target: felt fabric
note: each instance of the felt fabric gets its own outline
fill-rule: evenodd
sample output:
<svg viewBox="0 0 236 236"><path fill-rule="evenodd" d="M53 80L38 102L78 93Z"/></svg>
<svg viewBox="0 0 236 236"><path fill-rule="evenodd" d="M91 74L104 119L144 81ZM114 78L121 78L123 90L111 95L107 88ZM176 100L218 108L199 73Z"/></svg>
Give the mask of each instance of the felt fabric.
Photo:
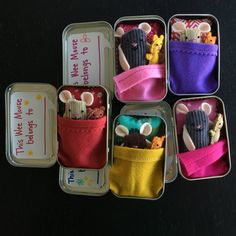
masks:
<svg viewBox="0 0 236 236"><path fill-rule="evenodd" d="M218 86L218 78L217 59L218 45L206 44L202 43L186 42L182 42L170 41L170 87L173 92L177 94L190 94L194 93L199 94L206 94L215 92Z"/></svg>
<svg viewBox="0 0 236 236"><path fill-rule="evenodd" d="M131 69L120 74L112 78L114 79L116 91L116 95L118 99L125 102L130 101L139 101L162 100L166 93L165 68L165 64L158 64L154 65L149 65L141 66Z"/></svg>
<svg viewBox="0 0 236 236"><path fill-rule="evenodd" d="M146 59L147 47L146 33L142 30L137 28L131 30L123 35L121 38L120 44L124 54L130 66L130 68L133 68L141 65L145 65L147 63Z"/></svg>
<svg viewBox="0 0 236 236"><path fill-rule="evenodd" d="M214 144L198 149L194 151L177 154L178 157L180 162L181 170L184 176L191 179L194 178L202 178L206 177L219 176L224 174L228 171L229 167L223 157L227 153L228 149L227 142L226 140L220 140L220 141Z"/></svg>
<svg viewBox="0 0 236 236"><path fill-rule="evenodd" d="M85 168L100 169L105 165L106 161L106 116L99 119L93 120L76 120L65 118L58 116L58 134L59 148L58 157L59 161L64 167L77 168Z"/></svg>
<svg viewBox="0 0 236 236"><path fill-rule="evenodd" d="M120 196L136 197L147 198L157 198L161 194L163 187L163 172L164 168L163 166L164 148L156 149L143 149L131 148L119 146L114 146L114 161L113 165L110 170L110 188L112 192Z"/></svg>
<svg viewBox="0 0 236 236"><path fill-rule="evenodd" d="M207 114L203 111L198 109L198 110L189 111L186 116L186 121L185 125L188 132L196 148L196 149L204 147L208 145L209 145L209 136L208 132L209 128L209 122Z"/></svg>

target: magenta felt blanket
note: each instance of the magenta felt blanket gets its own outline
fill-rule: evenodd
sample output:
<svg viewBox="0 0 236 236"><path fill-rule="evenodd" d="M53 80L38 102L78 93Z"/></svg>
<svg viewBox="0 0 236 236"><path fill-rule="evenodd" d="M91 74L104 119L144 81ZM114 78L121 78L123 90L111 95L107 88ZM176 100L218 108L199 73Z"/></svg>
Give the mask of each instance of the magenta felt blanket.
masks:
<svg viewBox="0 0 236 236"><path fill-rule="evenodd" d="M156 65L146 65L133 68L118 75L113 78L115 83L116 95L118 99L125 102L130 101L150 101L159 100L163 99L166 93L165 64L158 64Z"/></svg>
<svg viewBox="0 0 236 236"><path fill-rule="evenodd" d="M224 174L228 171L229 167L226 161L223 157L227 153L228 149L227 142L226 140L220 140L220 141L216 143L203 148L198 149L194 151L189 152L181 153L177 155L179 159L181 167L182 173L184 176L191 179L196 178L202 178L206 177L219 176Z"/></svg>

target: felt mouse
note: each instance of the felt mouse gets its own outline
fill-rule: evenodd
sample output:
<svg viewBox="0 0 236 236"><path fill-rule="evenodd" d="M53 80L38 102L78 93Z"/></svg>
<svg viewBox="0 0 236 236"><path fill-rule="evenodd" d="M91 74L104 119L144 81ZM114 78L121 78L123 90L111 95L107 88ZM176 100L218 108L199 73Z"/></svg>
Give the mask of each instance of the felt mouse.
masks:
<svg viewBox="0 0 236 236"><path fill-rule="evenodd" d="M186 24L183 22L180 21L175 23L172 26L172 30L176 32L180 33L180 41L192 42L196 42L200 43L201 41L201 33L207 33L211 31L211 26L206 22L204 22L200 23L198 27L194 28L186 28Z"/></svg>
<svg viewBox="0 0 236 236"><path fill-rule="evenodd" d="M148 144L149 144L148 140L146 140L146 136L150 135L152 131L152 126L148 123L143 123L139 130L134 129L130 131L129 130L128 128L122 125L118 125L115 129L116 136L117 135L124 138L124 141L123 146L134 148L140 148L145 149L143 148L148 148Z"/></svg>
<svg viewBox="0 0 236 236"><path fill-rule="evenodd" d="M211 106L207 103L203 102L200 107L200 108L195 110L189 111L188 107L184 104L183 103L179 103L176 108L177 112L181 113L186 114L186 118L185 123L183 127L183 140L185 145L185 149L189 150L187 151L192 151L209 145L209 120L208 116L211 112Z"/></svg>
<svg viewBox="0 0 236 236"><path fill-rule="evenodd" d="M78 120L79 119L86 119L86 106L90 106L93 104L94 98L93 94L89 92L83 92L80 97L81 99L82 100L78 100L73 97L70 91L66 90L62 90L59 95L59 98L61 102L65 103L65 111L63 116L69 118Z"/></svg>
<svg viewBox="0 0 236 236"><path fill-rule="evenodd" d="M211 139L210 143L213 144L218 142L220 137L220 132L223 126L223 115L220 113L218 113L215 120L214 119L212 129L209 130L209 132Z"/></svg>
<svg viewBox="0 0 236 236"><path fill-rule="evenodd" d="M126 71L132 68L143 65L146 65L147 62L146 59L147 45L148 47L147 39L146 35L151 31L151 27L148 23L144 22L138 25L138 28L135 28L125 33L122 27L118 27L115 33L115 36L120 38L120 45L118 46L119 56L119 61L121 66L124 71Z"/></svg>

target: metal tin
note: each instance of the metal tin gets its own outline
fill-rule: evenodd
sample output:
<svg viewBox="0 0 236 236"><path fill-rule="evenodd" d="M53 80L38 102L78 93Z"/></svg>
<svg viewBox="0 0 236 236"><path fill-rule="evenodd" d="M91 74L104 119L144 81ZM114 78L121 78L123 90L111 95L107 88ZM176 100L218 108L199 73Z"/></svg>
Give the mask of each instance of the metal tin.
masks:
<svg viewBox="0 0 236 236"><path fill-rule="evenodd" d="M159 108L157 107L146 104L145 106L143 105L128 105L124 106L120 113L114 120L113 124L112 143L112 161L113 163L114 137L114 132L115 128L116 120L120 115L127 115L140 116L157 117L161 118L161 119L165 125L165 132L169 137L167 138L170 138L168 130L166 121L163 116L163 112L157 109ZM168 147L168 139L165 145L165 147L164 169L163 170L164 173L163 178L163 188L161 194L156 198L149 198L121 196L114 193L113 194L118 197L121 198L139 199L144 200L156 200L160 198L164 194L165 188L165 183L169 181L169 182L172 180L166 180L167 172L167 163ZM165 106L164 102L160 107ZM173 179L175 178L177 173L175 173ZM175 164L176 167L176 162L174 160ZM173 168L176 170L176 168L177 167Z"/></svg>
<svg viewBox="0 0 236 236"><path fill-rule="evenodd" d="M93 196L101 196L105 194L109 191L108 176L108 168L106 167L102 169L98 170L78 169L68 168L64 168L60 165L59 174L59 184L62 190L67 193L70 194L84 195Z"/></svg>
<svg viewBox="0 0 236 236"><path fill-rule="evenodd" d="M179 172L182 177L187 180L191 181L207 179L212 179L226 177L224 176L228 175L231 170L231 159L230 146L228 130L226 113L225 108L224 102L219 97L215 96L206 96L202 97L196 97L179 99L174 105L173 108L174 120L174 124L176 124L176 117L175 113L176 105L181 101L185 101L202 100L212 98L216 99L218 103L217 106L221 108L224 118L225 134L227 142L228 152L228 159L229 167L228 171L224 174L223 175L215 176L200 178L195 178L191 179L184 176L181 170L181 166L179 161L177 157L177 159ZM177 131L177 126L175 125L176 140L177 152L178 154L179 150L178 140Z"/></svg>
<svg viewBox="0 0 236 236"><path fill-rule="evenodd" d="M105 166L107 166L109 159L109 146L110 132L109 134L110 123L109 118L111 113L110 101L109 93L107 89L103 86L99 85L94 86L90 85L92 86L87 86L85 87L92 88L96 88L101 87L104 91L106 94L106 113L107 118L106 123L106 162L104 166L101 168L105 168ZM68 85L63 85L57 90L60 91L65 87L72 86L78 87L82 87L84 86ZM61 167L65 169L68 169L68 167L63 166L62 163L61 164L58 160L60 167ZM92 170L97 171L97 169L86 169L91 172ZM71 168L74 169L76 168ZM69 169L71 169L70 167ZM86 170L85 168L84 170Z"/></svg>
<svg viewBox="0 0 236 236"><path fill-rule="evenodd" d="M100 85L107 92L107 151L106 166L102 169L98 170L90 169L85 169L81 172L82 169L66 168L60 165L59 184L62 190L70 194L100 196L106 193L109 189L108 180L109 142L110 144L109 123L109 118L111 115L111 108L110 106L113 95L113 85L112 78L114 74L114 35L112 26L108 23L104 21L97 21L99 22L76 23L68 25L64 30L62 35L63 57L63 84L72 85L92 85L96 86ZM81 179L82 172L87 174L88 178L94 179L99 173L99 181L101 181L101 176L104 176L104 184L98 184L97 187L92 187L84 188L75 183L69 182L66 176L71 175L71 172L76 173L74 178Z"/></svg>
<svg viewBox="0 0 236 236"><path fill-rule="evenodd" d="M168 183L173 182L176 178L178 174L177 162L176 153L176 141L175 130L172 112L170 105L166 102L164 101L160 101L160 102L153 104L145 105L145 107L142 105L127 105L122 108L120 113L122 114L126 114L127 113L131 115L142 114L147 114L147 110L150 115L158 116L162 118L165 122L166 124L167 135L167 139L166 164L165 182Z"/></svg>
<svg viewBox="0 0 236 236"><path fill-rule="evenodd" d="M57 112L56 108L57 102L57 93L55 88L49 84L35 83L16 83L8 86L5 93L6 121L6 156L9 163L15 166L36 167L50 167L57 161L57 135L56 131L57 127L56 118Z"/></svg>
<svg viewBox="0 0 236 236"><path fill-rule="evenodd" d="M5 92L6 112L6 156L8 161L14 166L29 167L51 167L57 160L58 143L57 139L57 92L56 88L49 84L37 83L14 83L16 84L9 85ZM98 85L96 86L86 86L89 88L98 87L102 87L102 88L106 94L106 109L107 113L106 132L106 161L105 166L107 165L109 157L109 116L110 112L109 95L107 89L102 86ZM70 85L70 86L81 87L81 86ZM65 86L61 86L60 89L64 87Z"/></svg>
<svg viewBox="0 0 236 236"><path fill-rule="evenodd" d="M204 95L212 95L216 93L220 87L220 31L219 22L217 18L213 15L209 14L175 14L168 20L167 29L168 35L167 46L168 62L167 60L168 68L168 72L167 76L168 80L168 85L170 92L178 96L187 96L191 95L195 96ZM216 28L217 37L218 45L218 63L217 70L218 68L217 75L217 79L218 85L216 89L216 90L211 93L196 93L182 94L176 93L171 89L170 82L169 77L170 79L170 58L169 43L171 34L171 30L170 23L171 19L174 18L174 17L187 19L206 18L210 19L212 21Z"/></svg>
<svg viewBox="0 0 236 236"><path fill-rule="evenodd" d="M116 97L120 102L128 104L149 103L155 103L159 101L164 99L166 96L168 91L167 80L167 42L167 38L166 25L164 20L162 17L155 15L146 15L144 16L128 16L122 17L117 20L114 25L114 30L116 29L117 25L123 22L139 22L141 23L143 21L156 21L160 23L162 25L165 37L164 38L165 46L164 44L165 52L165 72L166 77L165 82L165 94L160 100L144 101L124 101L118 98L115 92L115 95ZM116 56L115 54L115 58L118 58L117 54ZM115 64L117 63L116 61Z"/></svg>
<svg viewBox="0 0 236 236"><path fill-rule="evenodd" d="M77 23L71 24L67 26L64 30L62 35L63 57L63 84L88 86L91 85L102 85L106 87L111 92L113 91L113 87L112 78L114 74L114 39L112 26L108 23L104 21L97 21L99 22Z"/></svg>

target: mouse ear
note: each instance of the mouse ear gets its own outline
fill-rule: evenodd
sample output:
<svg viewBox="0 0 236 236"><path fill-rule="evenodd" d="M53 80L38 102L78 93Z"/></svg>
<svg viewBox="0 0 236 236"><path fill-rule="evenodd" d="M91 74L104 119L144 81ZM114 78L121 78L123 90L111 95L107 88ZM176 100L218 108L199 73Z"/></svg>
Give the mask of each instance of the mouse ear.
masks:
<svg viewBox="0 0 236 236"><path fill-rule="evenodd" d="M124 137L129 134L129 131L127 127L126 129L126 127L122 125L118 125L115 129L116 136L117 135L121 137Z"/></svg>
<svg viewBox="0 0 236 236"><path fill-rule="evenodd" d="M139 29L143 30L146 34L146 35L151 32L151 28L150 24L146 23L147 22L143 22L139 24L138 27Z"/></svg>
<svg viewBox="0 0 236 236"><path fill-rule="evenodd" d="M85 101L86 106L91 106L92 105L94 101L94 97L92 93L88 92L83 92L80 97L81 97L81 99L84 103Z"/></svg>
<svg viewBox="0 0 236 236"><path fill-rule="evenodd" d="M115 37L119 37L119 38L123 36L124 34L124 29L122 27L118 27L115 32Z"/></svg>
<svg viewBox="0 0 236 236"><path fill-rule="evenodd" d="M172 30L175 32L182 32L186 30L186 26L185 23L184 23L180 21L175 23L172 25Z"/></svg>
<svg viewBox="0 0 236 236"><path fill-rule="evenodd" d="M121 47L121 45L118 46L119 54L119 61L121 66L124 71L126 71L130 69L130 66Z"/></svg>
<svg viewBox="0 0 236 236"><path fill-rule="evenodd" d="M187 114L189 111L188 107L184 104L183 103L179 103L178 105L177 103L176 110L178 113Z"/></svg>
<svg viewBox="0 0 236 236"><path fill-rule="evenodd" d="M61 91L59 95L59 99L64 103L66 103L71 99L73 98L71 92L67 90L62 90L64 91Z"/></svg>
<svg viewBox="0 0 236 236"><path fill-rule="evenodd" d="M150 135L152 131L152 127L150 123L146 122L140 127L140 134L142 134L146 136L149 136Z"/></svg>
<svg viewBox="0 0 236 236"><path fill-rule="evenodd" d="M198 28L201 32L206 33L210 32L211 31L211 27L207 22L203 22L199 24Z"/></svg>
<svg viewBox="0 0 236 236"><path fill-rule="evenodd" d="M205 112L206 112L207 115L211 115L210 114L212 110L211 105L205 102L204 101L201 105L201 109Z"/></svg>

